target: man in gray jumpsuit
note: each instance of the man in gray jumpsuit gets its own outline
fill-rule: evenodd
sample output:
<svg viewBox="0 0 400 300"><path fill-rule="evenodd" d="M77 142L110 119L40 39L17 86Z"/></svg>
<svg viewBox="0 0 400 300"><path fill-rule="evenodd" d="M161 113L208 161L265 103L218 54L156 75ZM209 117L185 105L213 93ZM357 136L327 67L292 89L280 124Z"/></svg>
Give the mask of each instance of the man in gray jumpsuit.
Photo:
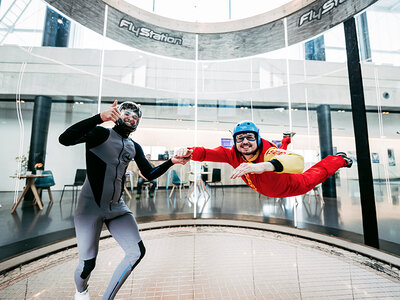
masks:
<svg viewBox="0 0 400 300"><path fill-rule="evenodd" d="M113 299L124 282L145 254L145 248L141 239L134 216L121 197L123 190L126 169L130 161L134 159L143 175L150 180L157 178L164 173L175 163L184 164L189 160L174 157L161 165L153 168L146 159L141 146L129 138L129 134L136 130L142 114L139 106L132 102L125 102L118 106L116 100L111 107L103 112L73 125L60 135L59 142L66 146L86 143L86 155L87 175L79 197L74 219L79 255L79 263L75 271L76 292L75 299L89 299L88 288L88 281L91 273L95 266L102 226L104 222L109 231L125 252L125 256L116 269L102 299ZM107 121L112 121L117 124L111 129L105 128L97 125Z"/></svg>

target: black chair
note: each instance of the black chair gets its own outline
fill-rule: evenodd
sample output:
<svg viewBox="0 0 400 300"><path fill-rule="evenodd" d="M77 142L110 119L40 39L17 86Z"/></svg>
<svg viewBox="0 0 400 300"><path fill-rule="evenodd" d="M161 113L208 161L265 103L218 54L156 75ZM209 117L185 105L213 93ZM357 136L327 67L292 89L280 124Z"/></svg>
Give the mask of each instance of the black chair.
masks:
<svg viewBox="0 0 400 300"><path fill-rule="evenodd" d="M41 191L43 189L47 189L49 196L50 201L53 202L53 199L50 187L55 185L54 177L53 176L52 171L48 170L46 170L41 173L44 175L51 175L49 176L36 178L35 181L35 185L38 190L39 195Z"/></svg>
<svg viewBox="0 0 400 300"><path fill-rule="evenodd" d="M203 173L205 174L201 174L201 178L203 181L204 182L208 182L208 177L209 177L207 173ZM202 167L202 172L208 172L208 167L204 167L206 166Z"/></svg>
<svg viewBox="0 0 400 300"><path fill-rule="evenodd" d="M224 196L224 191L222 182L221 181L221 169L217 168L213 168L212 173L211 181L207 183L210 185L213 184L216 186L217 183L220 183L222 188L222 192Z"/></svg>
<svg viewBox="0 0 400 300"><path fill-rule="evenodd" d="M85 180L86 176L86 169L77 169L76 171L74 183L72 184L68 184L64 185L60 200L61 203L62 199L66 187L72 187L73 196L72 198L74 202L76 196L77 199L77 197L79 186L82 186Z"/></svg>

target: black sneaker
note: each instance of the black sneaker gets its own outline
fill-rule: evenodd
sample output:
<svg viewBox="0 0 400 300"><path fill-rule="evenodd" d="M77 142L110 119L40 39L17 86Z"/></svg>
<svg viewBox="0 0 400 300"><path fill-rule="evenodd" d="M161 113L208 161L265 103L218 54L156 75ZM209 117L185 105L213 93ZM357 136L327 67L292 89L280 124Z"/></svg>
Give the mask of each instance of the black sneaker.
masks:
<svg viewBox="0 0 400 300"><path fill-rule="evenodd" d="M139 201L141 197L141 194L137 194L136 196L136 200Z"/></svg>
<svg viewBox="0 0 400 300"><path fill-rule="evenodd" d="M292 137L297 133L295 132L291 132L287 131L289 132L284 132L283 135L283 137L290 136L288 137Z"/></svg>
<svg viewBox="0 0 400 300"><path fill-rule="evenodd" d="M343 158L344 158L345 162L346 160L346 166L344 167L351 168L352 164L353 164L353 160L347 156L348 155L344 152L340 152L336 153L336 156L339 156Z"/></svg>
<svg viewBox="0 0 400 300"><path fill-rule="evenodd" d="M153 198L154 196L154 194L153 193L149 193L150 198Z"/></svg>

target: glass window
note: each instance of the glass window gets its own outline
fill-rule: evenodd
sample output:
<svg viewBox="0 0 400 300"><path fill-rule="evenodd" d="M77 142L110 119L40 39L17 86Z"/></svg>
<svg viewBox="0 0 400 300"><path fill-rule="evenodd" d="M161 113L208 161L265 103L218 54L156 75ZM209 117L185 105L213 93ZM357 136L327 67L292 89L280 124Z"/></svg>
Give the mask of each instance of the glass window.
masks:
<svg viewBox="0 0 400 300"><path fill-rule="evenodd" d="M291 1L291 0L268 1L258 0L247 1L239 0L231 0L231 19L240 19L249 17L273 10Z"/></svg>
<svg viewBox="0 0 400 300"><path fill-rule="evenodd" d="M237 0L124 0L145 10L170 18L194 22L222 22L239 19L246 18L273 10L291 1L291 0L268 1L258 0L249 1Z"/></svg>
<svg viewBox="0 0 400 300"><path fill-rule="evenodd" d="M391 243L400 243L400 196L398 180L400 176L400 164L398 160L400 156L399 131L400 118L398 101L396 95L400 93L399 51L400 39L399 14L398 3L384 0L379 2L367 9L365 22L363 28L358 27L358 32L365 31L369 33L366 38L370 45L371 60L362 61L362 71L365 101L367 107L368 129L374 186L375 202L378 219L378 227L381 250L393 251Z"/></svg>
<svg viewBox="0 0 400 300"><path fill-rule="evenodd" d="M5 44L9 44L25 46L42 46L42 41L44 22L44 18L46 14L46 4L41 1L30 1L21 4L17 1L7 0L0 1L0 45Z"/></svg>
<svg viewBox="0 0 400 300"><path fill-rule="evenodd" d="M225 0L204 0L200 1L192 0L171 0L167 1L156 1L155 8L155 13L171 18L175 19L188 21L193 22L214 22L225 21L229 19L229 2Z"/></svg>

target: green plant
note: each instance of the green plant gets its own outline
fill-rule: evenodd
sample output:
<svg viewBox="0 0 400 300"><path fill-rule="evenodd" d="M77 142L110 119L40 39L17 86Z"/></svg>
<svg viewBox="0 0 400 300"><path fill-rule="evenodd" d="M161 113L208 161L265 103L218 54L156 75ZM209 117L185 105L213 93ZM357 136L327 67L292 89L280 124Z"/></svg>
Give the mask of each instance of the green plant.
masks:
<svg viewBox="0 0 400 300"><path fill-rule="evenodd" d="M25 172L27 169L28 163L28 159L26 155L20 155L22 156L18 156L15 158L18 164L20 164L20 170L19 172ZM18 173L18 171L16 172Z"/></svg>

